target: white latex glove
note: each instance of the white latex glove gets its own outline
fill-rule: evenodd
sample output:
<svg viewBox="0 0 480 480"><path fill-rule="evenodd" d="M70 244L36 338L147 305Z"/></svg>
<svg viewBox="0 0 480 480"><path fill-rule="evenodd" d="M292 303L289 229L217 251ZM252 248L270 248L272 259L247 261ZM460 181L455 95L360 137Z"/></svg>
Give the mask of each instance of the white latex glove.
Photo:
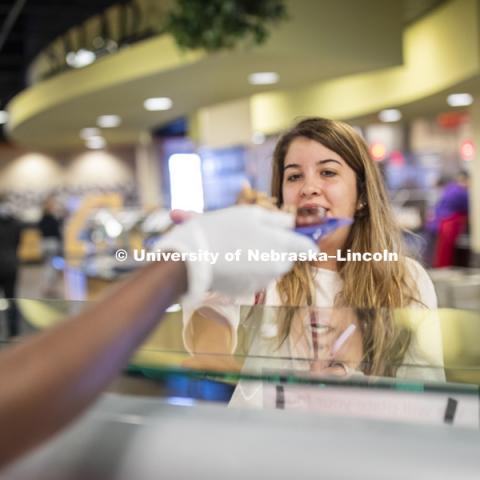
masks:
<svg viewBox="0 0 480 480"><path fill-rule="evenodd" d="M154 250L174 250L180 252L191 252L206 251L219 254L216 263L210 264L206 261L187 261L188 290L183 300L191 305L201 300L207 290L214 290L232 296L255 292L265 287L273 280L287 273L294 264L290 260L259 262L248 261L247 253L249 249L267 252L307 252L311 250L317 251L318 247L308 238L293 232L294 215L277 211L270 211L257 206L236 206L226 209L199 215L176 227L156 244ZM225 254L233 251L242 250L240 261L226 261Z"/></svg>

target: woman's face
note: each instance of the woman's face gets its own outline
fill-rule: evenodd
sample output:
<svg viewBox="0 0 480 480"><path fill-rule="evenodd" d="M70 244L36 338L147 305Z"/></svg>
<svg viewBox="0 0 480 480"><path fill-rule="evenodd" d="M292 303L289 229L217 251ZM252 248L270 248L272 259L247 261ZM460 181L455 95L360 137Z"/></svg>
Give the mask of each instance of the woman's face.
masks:
<svg viewBox="0 0 480 480"><path fill-rule="evenodd" d="M298 137L290 144L285 158L282 187L283 199L284 204L299 207L321 206L326 209L327 217L353 218L358 206L358 195L355 171L338 154L316 141L302 137ZM334 250L343 247L351 227L347 226L338 229L329 235L321 239L320 246L323 251Z"/></svg>
<svg viewBox="0 0 480 480"><path fill-rule="evenodd" d="M364 356L363 335L357 315L352 308L308 308L303 310L306 314L294 316L290 331L290 350L293 358L300 359L310 359L310 371L323 376L344 376L359 370ZM302 312L301 307L298 312Z"/></svg>

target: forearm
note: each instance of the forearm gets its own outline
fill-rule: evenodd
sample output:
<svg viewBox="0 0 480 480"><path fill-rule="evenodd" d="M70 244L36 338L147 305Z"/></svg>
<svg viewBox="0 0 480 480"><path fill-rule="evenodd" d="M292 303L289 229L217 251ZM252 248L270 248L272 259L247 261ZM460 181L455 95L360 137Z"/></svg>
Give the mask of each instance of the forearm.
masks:
<svg viewBox="0 0 480 480"><path fill-rule="evenodd" d="M65 425L93 400L127 362L132 353L156 325L167 307L186 290L186 271L183 263L174 262L150 265L110 292L107 297L84 312L52 329L0 353L0 376L2 383L0 398L0 466L28 448L38 443Z"/></svg>

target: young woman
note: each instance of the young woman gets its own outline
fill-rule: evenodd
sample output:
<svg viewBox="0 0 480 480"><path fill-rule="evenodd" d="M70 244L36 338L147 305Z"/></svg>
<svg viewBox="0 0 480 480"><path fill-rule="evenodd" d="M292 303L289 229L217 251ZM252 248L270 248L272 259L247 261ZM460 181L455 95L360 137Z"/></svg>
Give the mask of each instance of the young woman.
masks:
<svg viewBox="0 0 480 480"><path fill-rule="evenodd" d="M309 370L341 374L354 369L368 375L409 377L430 380L444 380L443 368L439 368L443 363L440 331L437 319L426 318L415 332L407 322L400 321L397 309L416 307L433 310L437 308L437 298L431 281L420 264L406 256L400 229L394 217L379 169L371 158L366 144L353 128L341 122L320 118L309 118L301 121L279 139L273 155L272 196L277 199L277 206L324 207L327 217L352 218L353 223L319 239L320 251L328 253L328 261L297 262L293 270L253 298L236 299L236 305L230 300L213 294L196 313L185 311L185 342L190 351L234 351L240 315L238 304L261 304L282 307L261 320L262 326L250 344L249 354L281 358L305 358L305 352L318 361L310 362ZM348 251L356 253L390 252L398 254L398 261L340 261L338 252L344 257ZM221 323L230 327L226 343L220 347ZM349 335L338 344L337 340L348 327Z"/></svg>

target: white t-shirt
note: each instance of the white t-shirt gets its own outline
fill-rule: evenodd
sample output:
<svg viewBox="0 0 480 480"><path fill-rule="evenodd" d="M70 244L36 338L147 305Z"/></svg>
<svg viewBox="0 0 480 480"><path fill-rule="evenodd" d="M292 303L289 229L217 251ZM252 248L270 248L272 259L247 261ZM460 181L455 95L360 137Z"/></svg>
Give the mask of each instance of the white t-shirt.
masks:
<svg viewBox="0 0 480 480"><path fill-rule="evenodd" d="M436 313L437 299L434 287L427 273L418 262L407 258L407 264L417 285L420 300L427 308L417 307L409 309L408 316L413 332L412 341L404 358L402 366L397 370L396 378L401 378L436 382L445 380L442 343L439 320ZM248 346L247 356L243 367L246 372L257 373L267 370L307 370L306 362L295 360L302 357L297 347L293 347L291 342L285 341L280 344L272 340L278 337L278 324L275 309L267 308L263 310L261 322L257 322L253 340ZM251 295L233 300L220 294L210 294L200 306L212 309L230 324L232 335L232 354L237 348L237 334L241 321L254 303L255 297ZM315 307L329 309L334 305L335 298L342 285L342 281L336 271L312 267L314 269L313 276L316 290ZM248 382L240 381L229 404L237 406L262 406L262 390L260 382ZM264 303L266 307L282 307L275 281L267 287ZM193 312L184 309L184 340L187 350L191 351L191 342L188 324Z"/></svg>

